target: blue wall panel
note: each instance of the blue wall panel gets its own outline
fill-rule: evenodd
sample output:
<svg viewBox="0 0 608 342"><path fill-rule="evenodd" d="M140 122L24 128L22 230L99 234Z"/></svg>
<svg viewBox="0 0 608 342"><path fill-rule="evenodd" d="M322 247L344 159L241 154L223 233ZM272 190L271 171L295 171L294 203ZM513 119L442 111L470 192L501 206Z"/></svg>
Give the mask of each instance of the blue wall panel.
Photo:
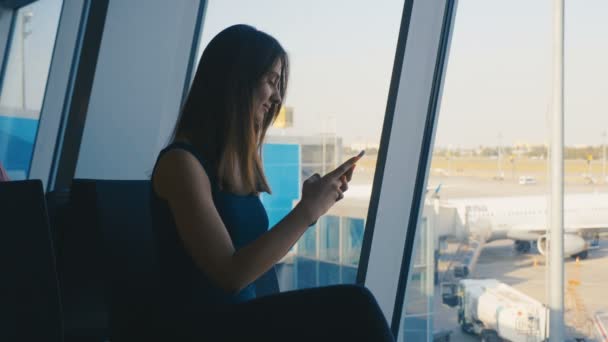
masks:
<svg viewBox="0 0 608 342"><path fill-rule="evenodd" d="M38 120L4 116L0 115L0 161L8 171L19 171L27 175L32 154L34 142L38 125Z"/></svg>
<svg viewBox="0 0 608 342"><path fill-rule="evenodd" d="M300 174L301 170L300 161L300 145L296 144L265 144L263 148L262 155L265 172L273 194L269 195L265 193L260 196L268 214L270 227L274 226L278 222L292 209L293 201L300 197Z"/></svg>

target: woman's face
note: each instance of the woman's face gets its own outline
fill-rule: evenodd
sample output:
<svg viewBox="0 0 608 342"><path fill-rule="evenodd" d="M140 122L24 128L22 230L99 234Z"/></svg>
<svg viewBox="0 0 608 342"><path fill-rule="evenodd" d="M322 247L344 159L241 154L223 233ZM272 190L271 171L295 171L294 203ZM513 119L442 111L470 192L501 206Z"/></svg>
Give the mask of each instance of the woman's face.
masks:
<svg viewBox="0 0 608 342"><path fill-rule="evenodd" d="M261 128L264 120L264 118L274 105L278 104L281 100L279 89L278 90L282 64L280 60L277 60L273 65L270 70L263 75L257 87L254 91L253 98L253 106L255 118L255 124L258 130Z"/></svg>

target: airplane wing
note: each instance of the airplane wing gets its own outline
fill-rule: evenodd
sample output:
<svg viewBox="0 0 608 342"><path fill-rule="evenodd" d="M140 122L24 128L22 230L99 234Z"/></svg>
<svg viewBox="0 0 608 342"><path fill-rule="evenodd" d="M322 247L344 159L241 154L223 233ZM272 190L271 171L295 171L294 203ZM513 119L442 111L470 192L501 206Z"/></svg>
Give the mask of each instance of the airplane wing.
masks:
<svg viewBox="0 0 608 342"><path fill-rule="evenodd" d="M529 241L538 239L541 236L547 233L545 225L523 224L516 225L511 226L507 233L507 237L514 240L524 240ZM591 234L608 233L608 224L567 224L564 228L565 233L576 234Z"/></svg>
<svg viewBox="0 0 608 342"><path fill-rule="evenodd" d="M543 225L527 224L520 224L509 227L506 234L507 238L514 240L531 241L536 240L542 235L546 234L546 229Z"/></svg>
<svg viewBox="0 0 608 342"><path fill-rule="evenodd" d="M584 224L580 225L566 225L564 230L568 233L607 233L608 231L608 224Z"/></svg>

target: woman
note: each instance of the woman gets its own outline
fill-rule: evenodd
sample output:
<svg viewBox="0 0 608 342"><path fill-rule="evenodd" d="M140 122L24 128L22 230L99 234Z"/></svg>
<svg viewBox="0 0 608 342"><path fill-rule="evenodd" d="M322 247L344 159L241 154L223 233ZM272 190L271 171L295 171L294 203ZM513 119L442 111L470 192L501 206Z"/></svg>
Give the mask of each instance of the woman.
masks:
<svg viewBox="0 0 608 342"><path fill-rule="evenodd" d="M274 38L249 26L237 25L225 29L213 39L203 53L188 97L177 124L172 143L160 153L152 175L152 210L159 241L161 270L159 311L163 329L171 335L165 338L188 340L304 340L343 339L392 340L385 321L372 296L365 289L354 286L337 286L320 289L294 291L257 299L253 282L282 258L308 227L343 197L359 156L351 158L326 176L315 175L304 182L301 200L285 218L268 231L268 218L259 198L261 192L271 192L262 167L260 152L267 130L277 115L284 99L288 77L288 58L283 48Z"/></svg>
<svg viewBox="0 0 608 342"><path fill-rule="evenodd" d="M0 182L6 182L10 181L10 180L7 173L4 168L1 162L0 163Z"/></svg>

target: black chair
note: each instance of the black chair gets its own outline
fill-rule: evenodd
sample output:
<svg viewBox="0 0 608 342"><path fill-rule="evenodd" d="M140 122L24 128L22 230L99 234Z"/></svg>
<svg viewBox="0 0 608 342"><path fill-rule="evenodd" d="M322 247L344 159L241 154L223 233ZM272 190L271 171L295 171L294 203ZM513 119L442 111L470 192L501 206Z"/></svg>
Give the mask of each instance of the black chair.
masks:
<svg viewBox="0 0 608 342"><path fill-rule="evenodd" d="M79 296L87 299L86 317L94 317L94 313L104 312L96 318L98 330L105 324L107 328L106 335L112 342L125 341L152 340L150 324L163 324L154 320L153 307L157 296L158 272L156 243L151 221L150 204L151 181L143 180L107 180L75 179L72 184L70 198L73 221L77 222L64 237L63 256L66 260L66 273L72 273L67 279L80 278L76 283L85 288L71 290ZM274 269L262 276L256 285L259 296L267 295L278 292L278 282Z"/></svg>
<svg viewBox="0 0 608 342"><path fill-rule="evenodd" d="M58 272L64 311L65 337L67 341L86 341L99 342L106 341L109 334L108 308L105 291L105 276L101 270L104 266L102 237L98 225L98 218L95 187L95 181L75 182L69 190L62 190L47 194L47 201L53 210L51 213L53 234L56 239ZM63 200L68 197L67 203Z"/></svg>
<svg viewBox="0 0 608 342"><path fill-rule="evenodd" d="M63 201L67 191L54 192L47 195L47 199L55 208L53 216L58 244L59 275L65 307L66 339L72 341L137 341L148 330L143 327L150 322L149 308L154 292L156 264L156 256L153 237L150 227L149 200L149 181L111 181L87 179L75 179L68 193L69 199L67 206Z"/></svg>
<svg viewBox="0 0 608 342"><path fill-rule="evenodd" d="M0 341L63 341L63 330L61 306L54 254L42 184L38 179L27 181L0 182L0 269L2 276L0 283Z"/></svg>
<svg viewBox="0 0 608 342"><path fill-rule="evenodd" d="M58 190L47 192L45 196L47 209L50 225L51 235L53 240L53 244L56 260L57 273L59 273L61 269L61 265L60 261L63 250L63 246L60 244L63 243L65 231L57 228L64 227L68 224L69 214L69 189L64 190Z"/></svg>
<svg viewBox="0 0 608 342"><path fill-rule="evenodd" d="M146 334L151 330L149 325L156 320L153 315L153 304L158 293L155 286L158 282L158 264L154 233L151 228L152 223L149 204L151 185L149 181L105 180L96 180L95 187L99 226L104 244L104 256L106 268L108 302L110 313L111 341L153 339ZM256 282L256 288L260 296L278 292L278 281L273 268ZM77 180L75 184L87 181Z"/></svg>
<svg viewBox="0 0 608 342"><path fill-rule="evenodd" d="M151 218L149 205L150 181L98 180L95 183L96 198L99 227L104 247L103 256L105 262L106 292L109 307L110 339L114 341L127 341L152 340L154 336L149 336L150 324L154 324L153 305L158 294L155 287L158 282L157 256L154 233L151 228Z"/></svg>

